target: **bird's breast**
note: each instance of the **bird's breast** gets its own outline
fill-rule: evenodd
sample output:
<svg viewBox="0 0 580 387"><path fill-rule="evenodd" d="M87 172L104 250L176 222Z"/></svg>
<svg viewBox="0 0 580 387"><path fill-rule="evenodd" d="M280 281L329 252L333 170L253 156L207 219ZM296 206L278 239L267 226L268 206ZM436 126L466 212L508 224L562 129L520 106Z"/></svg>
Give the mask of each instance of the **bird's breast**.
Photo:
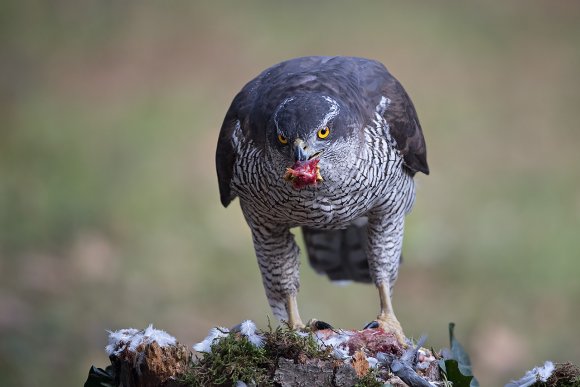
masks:
<svg viewBox="0 0 580 387"><path fill-rule="evenodd" d="M319 228L341 228L372 210L391 202L401 199L402 159L394 149L387 144L385 137L369 134L362 153L331 160L321 159L320 164L321 182L301 188L296 188L284 179L285 168L282 163L269 159L262 153L257 153L250 147L247 155L237 158L231 188L240 199L244 213L249 217L272 224L281 224L291 226L307 226Z"/></svg>
<svg viewBox="0 0 580 387"><path fill-rule="evenodd" d="M384 179L372 179L357 173L351 173L343 175L323 174L323 181L318 183L314 186L310 186L299 189L295 188L276 173L266 173L262 170L262 174L257 174L236 180L234 186L245 212L250 211L252 216L267 220L272 223L294 226L307 226L321 228L340 228L345 226L353 220L367 213L374 205L378 198L385 195L387 188Z"/></svg>

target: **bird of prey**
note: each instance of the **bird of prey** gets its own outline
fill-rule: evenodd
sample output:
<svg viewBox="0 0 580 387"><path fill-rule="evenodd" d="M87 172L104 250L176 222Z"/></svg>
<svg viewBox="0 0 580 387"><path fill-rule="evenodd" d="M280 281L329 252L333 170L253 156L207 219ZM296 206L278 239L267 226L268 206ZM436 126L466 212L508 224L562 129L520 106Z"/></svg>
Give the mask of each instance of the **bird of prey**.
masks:
<svg viewBox="0 0 580 387"><path fill-rule="evenodd" d="M429 173L424 136L412 101L401 85L380 62L363 58L314 56L291 59L270 67L244 86L234 99L223 121L217 146L216 162L221 202L226 207L237 196L253 238L253 242L267 298L275 316L295 329L303 328L296 299L299 288L299 249L290 230L301 226L310 263L317 272L326 274L331 280L349 280L374 283L379 292L380 313L368 327L381 328L394 333L401 341L404 335L391 304L392 288L398 274L403 239L404 217L412 208L415 198L414 176L416 172Z"/></svg>

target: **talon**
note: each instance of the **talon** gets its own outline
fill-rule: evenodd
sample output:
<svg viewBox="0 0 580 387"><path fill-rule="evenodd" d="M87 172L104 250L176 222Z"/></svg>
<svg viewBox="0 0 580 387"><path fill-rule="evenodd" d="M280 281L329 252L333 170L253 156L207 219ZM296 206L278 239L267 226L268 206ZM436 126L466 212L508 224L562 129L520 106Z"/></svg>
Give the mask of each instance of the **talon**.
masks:
<svg viewBox="0 0 580 387"><path fill-rule="evenodd" d="M376 329L380 327L380 325L376 320L369 323L364 326L363 330L370 329Z"/></svg>
<svg viewBox="0 0 580 387"><path fill-rule="evenodd" d="M406 339L402 328L393 311L393 308L391 303L390 288L387 283L380 283L377 287L379 291L380 301L380 312L376 320L366 326L383 329L386 333L392 333L400 344L404 346L406 345Z"/></svg>
<svg viewBox="0 0 580 387"><path fill-rule="evenodd" d="M406 341L407 341L402 328L399 322L392 313L387 315L380 316L374 321L368 324L364 329L381 329L387 333L393 334L401 345L406 346Z"/></svg>
<svg viewBox="0 0 580 387"><path fill-rule="evenodd" d="M311 319L308 323L308 327L313 331L329 329L333 329L333 327L329 324L323 321L320 321L315 319Z"/></svg>

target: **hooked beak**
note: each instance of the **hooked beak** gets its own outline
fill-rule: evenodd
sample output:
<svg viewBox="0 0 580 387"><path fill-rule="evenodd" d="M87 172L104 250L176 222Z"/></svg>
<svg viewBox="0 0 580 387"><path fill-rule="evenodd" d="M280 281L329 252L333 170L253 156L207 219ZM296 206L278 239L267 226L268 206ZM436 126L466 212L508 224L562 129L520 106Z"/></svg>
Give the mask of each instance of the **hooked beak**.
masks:
<svg viewBox="0 0 580 387"><path fill-rule="evenodd" d="M323 151L316 152L312 154L309 153L307 145L302 139L298 138L294 141L293 148L293 158L295 162L311 160L319 156Z"/></svg>
<svg viewBox="0 0 580 387"><path fill-rule="evenodd" d="M306 151L307 146L305 142L301 139L297 138L294 142L293 151L293 157L295 162L300 161L306 161L308 157Z"/></svg>
<svg viewBox="0 0 580 387"><path fill-rule="evenodd" d="M311 185L315 186L323 180L320 171L318 156L323 152L319 151L309 155L308 147L304 141L300 139L295 139L293 146L293 152L294 164L291 168L287 168L283 178L287 181L291 182L295 189L301 189Z"/></svg>

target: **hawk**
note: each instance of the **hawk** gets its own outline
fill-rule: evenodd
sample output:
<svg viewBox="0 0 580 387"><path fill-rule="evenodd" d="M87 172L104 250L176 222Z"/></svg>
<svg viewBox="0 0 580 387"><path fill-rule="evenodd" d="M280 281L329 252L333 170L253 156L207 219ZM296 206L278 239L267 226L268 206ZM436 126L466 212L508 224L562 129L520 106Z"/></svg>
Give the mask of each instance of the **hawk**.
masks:
<svg viewBox="0 0 580 387"><path fill-rule="evenodd" d="M393 311L391 296L400 263L405 215L411 210L415 199L414 175L418 172L429 174L424 136L412 101L401 85L380 62L363 58L313 56L288 60L267 69L244 86L234 99L223 121L217 146L216 162L221 202L226 208L236 196L253 237L253 243L267 298L275 316L295 329L303 328L296 299L299 288L299 249L291 232L292 228L301 227L310 264L317 272L326 274L332 281L347 280L374 283L379 292L380 314L366 327L386 329L403 341L404 333Z"/></svg>

